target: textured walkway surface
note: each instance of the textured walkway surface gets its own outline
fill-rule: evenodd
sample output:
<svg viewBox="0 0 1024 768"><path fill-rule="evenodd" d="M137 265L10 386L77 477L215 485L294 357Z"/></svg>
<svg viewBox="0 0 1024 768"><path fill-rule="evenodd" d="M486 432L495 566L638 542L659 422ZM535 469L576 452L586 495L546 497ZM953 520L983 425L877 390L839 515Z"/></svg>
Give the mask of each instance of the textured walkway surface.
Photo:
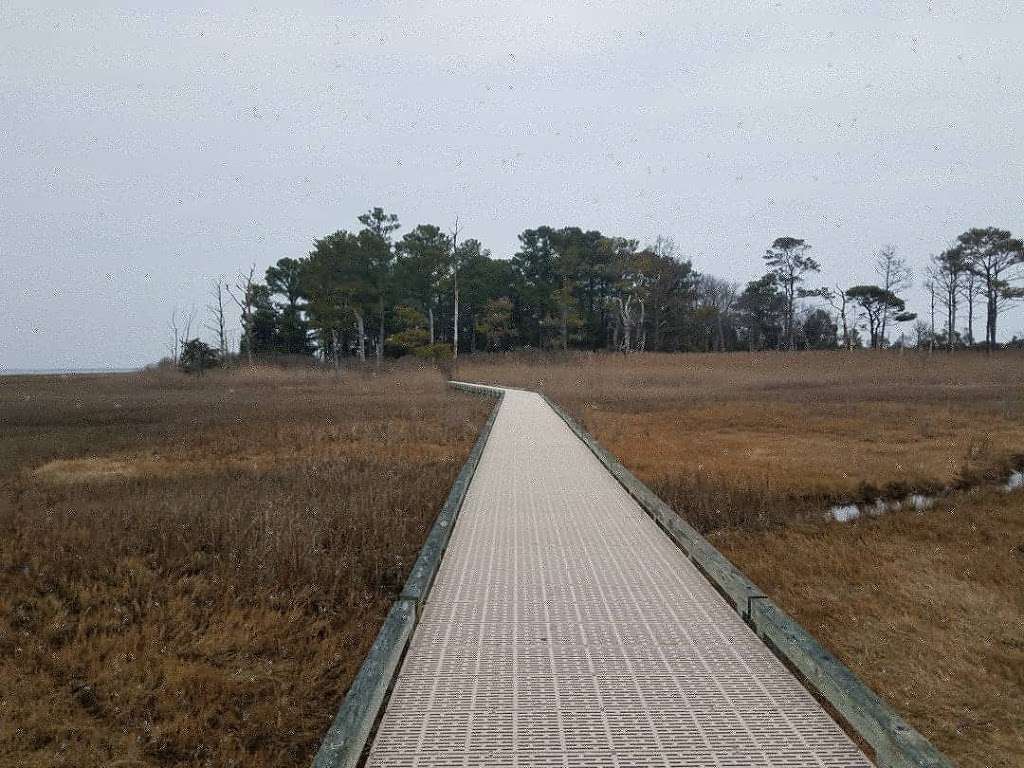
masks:
<svg viewBox="0 0 1024 768"><path fill-rule="evenodd" d="M868 760L538 395L508 390L372 746L368 763L372 766L845 766L870 766Z"/></svg>

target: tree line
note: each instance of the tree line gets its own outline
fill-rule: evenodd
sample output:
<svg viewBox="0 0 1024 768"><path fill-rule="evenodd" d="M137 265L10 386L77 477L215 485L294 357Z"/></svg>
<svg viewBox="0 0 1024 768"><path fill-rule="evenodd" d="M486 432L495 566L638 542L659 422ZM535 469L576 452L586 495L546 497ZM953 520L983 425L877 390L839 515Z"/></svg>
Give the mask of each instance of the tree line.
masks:
<svg viewBox="0 0 1024 768"><path fill-rule="evenodd" d="M930 324L908 310L904 296L913 283L911 267L891 246L880 249L872 259L877 282L846 286L817 285L822 267L803 238L777 237L763 253L764 274L744 285L695 270L671 239L662 237L642 248L636 240L573 227L527 229L519 235L519 249L508 259L497 259L475 238L460 239L457 225L448 232L433 224L420 224L401 236L398 216L376 207L357 218L362 228L335 232L315 240L306 256L282 258L258 278L255 267L232 285L217 281L209 328L217 338L216 348L196 339L180 340L183 367L204 367L230 355L225 330L225 305L235 304L241 315L240 357L250 361L282 356L316 357L338 366L346 356L362 360L411 354L431 358L519 348L637 351L701 351L883 348L895 344L953 348L974 345L975 307L983 308L986 346L995 348L999 314L1024 294L1018 285L1024 260L1024 246L1006 230L992 228L967 230L949 249L932 258L923 283L930 300ZM936 326L937 307L946 313ZM904 329L915 320L911 337Z"/></svg>

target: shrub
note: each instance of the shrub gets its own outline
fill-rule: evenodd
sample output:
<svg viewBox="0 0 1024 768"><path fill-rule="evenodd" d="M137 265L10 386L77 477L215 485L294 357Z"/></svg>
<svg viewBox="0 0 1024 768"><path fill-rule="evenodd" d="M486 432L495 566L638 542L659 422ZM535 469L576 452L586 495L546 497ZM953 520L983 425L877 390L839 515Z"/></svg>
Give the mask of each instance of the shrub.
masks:
<svg viewBox="0 0 1024 768"><path fill-rule="evenodd" d="M218 351L199 339L193 339L183 343L178 366L187 373L202 373L206 370L216 367L220 361Z"/></svg>
<svg viewBox="0 0 1024 768"><path fill-rule="evenodd" d="M451 345L446 343L427 344L414 350L414 354L419 358L437 362L451 359L453 353Z"/></svg>

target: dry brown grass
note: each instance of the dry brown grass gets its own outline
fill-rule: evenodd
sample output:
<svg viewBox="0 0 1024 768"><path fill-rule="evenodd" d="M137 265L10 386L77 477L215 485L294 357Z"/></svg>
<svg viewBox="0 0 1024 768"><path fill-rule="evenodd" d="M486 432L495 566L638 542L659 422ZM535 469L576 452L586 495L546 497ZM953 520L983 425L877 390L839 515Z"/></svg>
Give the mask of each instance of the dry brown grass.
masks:
<svg viewBox="0 0 1024 768"><path fill-rule="evenodd" d="M566 407L649 486L704 531L733 526L769 525L801 513L817 513L830 503L899 496L911 491L936 491L948 485L1002 477L1024 458L1024 354L962 356L864 353L835 353L611 356L575 355L564 358L495 357L461 365L460 377L477 381L508 384L544 391Z"/></svg>
<svg viewBox="0 0 1024 768"><path fill-rule="evenodd" d="M948 497L928 512L905 512L858 520L851 524L808 522L754 535L735 530L711 536L713 541L756 582L962 768L1019 768L1024 760L1024 498L992 490Z"/></svg>
<svg viewBox="0 0 1024 768"><path fill-rule="evenodd" d="M543 390L568 408L593 434L654 490L712 538L734 562L960 765L972 768L1009 768L1024 765L1024 498L983 487L1020 464L1024 447L1024 354L948 355L862 353L779 354L522 357L492 358L461 364L460 378ZM828 503L981 482L983 490L949 494L928 512L903 511L845 524L824 521L822 512Z"/></svg>
<svg viewBox="0 0 1024 768"><path fill-rule="evenodd" d="M377 375L332 376L310 371L217 373L195 380L169 374L3 378L0 387L0 766L298 765L309 762L491 406L480 398L447 390L434 369L405 367Z"/></svg>

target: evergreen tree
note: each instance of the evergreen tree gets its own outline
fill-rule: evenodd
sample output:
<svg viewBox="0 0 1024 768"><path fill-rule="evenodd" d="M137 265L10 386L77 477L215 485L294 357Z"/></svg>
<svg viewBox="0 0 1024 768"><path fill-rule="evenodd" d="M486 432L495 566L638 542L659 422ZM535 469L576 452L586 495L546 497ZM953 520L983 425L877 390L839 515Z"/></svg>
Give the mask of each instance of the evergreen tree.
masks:
<svg viewBox="0 0 1024 768"><path fill-rule="evenodd" d="M796 299L802 296L798 285L803 282L806 274L821 271L818 262L807 254L811 247L805 240L789 237L780 237L774 241L763 257L777 285L782 291L786 299L784 322L786 347L794 349L794 322L796 307Z"/></svg>

